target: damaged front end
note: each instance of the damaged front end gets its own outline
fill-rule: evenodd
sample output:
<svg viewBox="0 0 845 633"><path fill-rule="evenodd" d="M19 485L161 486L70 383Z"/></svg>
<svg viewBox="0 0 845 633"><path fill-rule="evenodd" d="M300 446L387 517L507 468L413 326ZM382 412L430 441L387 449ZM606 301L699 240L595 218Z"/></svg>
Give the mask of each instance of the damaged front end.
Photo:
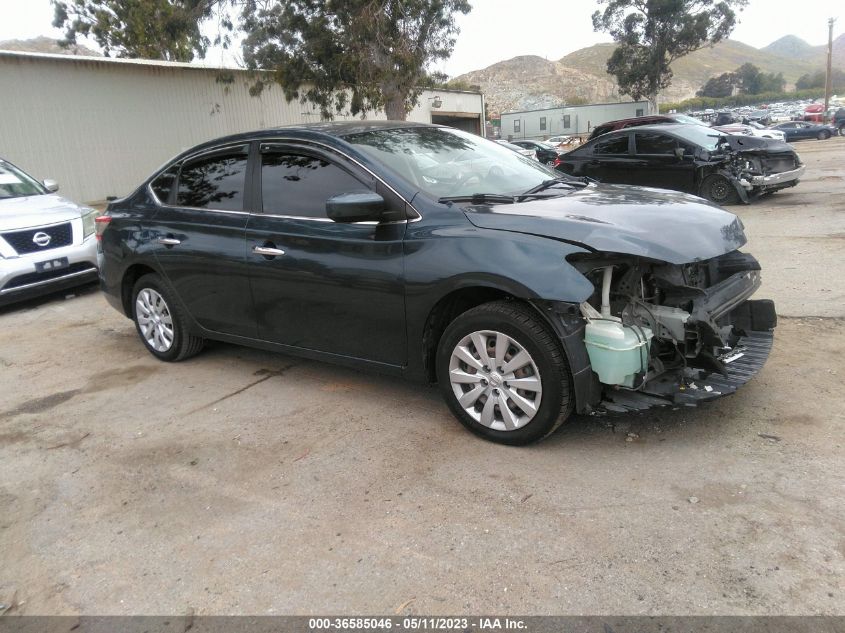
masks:
<svg viewBox="0 0 845 633"><path fill-rule="evenodd" d="M769 355L777 315L772 301L749 299L761 285L760 266L753 256L736 251L706 260L683 264L670 264L633 256L595 254L570 257L570 263L595 285L595 294L568 315L571 323L582 321L578 331L591 366L588 373L592 384L585 390L586 376L580 376L579 411L628 411L668 405L692 405L732 393L760 370Z"/></svg>
<svg viewBox="0 0 845 633"><path fill-rule="evenodd" d="M711 160L715 162L717 167L716 172L729 180L734 186L741 201L746 203L765 194L797 185L805 170L799 155L786 143L769 139L745 136L726 136L719 146L717 152L711 154Z"/></svg>

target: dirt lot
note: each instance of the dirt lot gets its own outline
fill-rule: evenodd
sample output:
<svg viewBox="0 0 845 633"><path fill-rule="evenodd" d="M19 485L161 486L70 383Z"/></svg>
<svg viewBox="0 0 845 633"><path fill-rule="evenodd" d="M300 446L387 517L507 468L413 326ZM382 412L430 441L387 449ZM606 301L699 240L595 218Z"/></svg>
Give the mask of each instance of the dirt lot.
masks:
<svg viewBox="0 0 845 633"><path fill-rule="evenodd" d="M508 448L484 442L461 430L434 389L223 344L182 365L159 364L141 347L130 321L115 313L93 289L72 299L54 298L0 311L0 601L11 613L44 614L281 613L776 614L845 614L845 438L845 360L845 138L796 144L810 170L800 186L738 209L752 238L748 247L764 264L764 295L775 298L782 316L772 357L763 372L737 395L700 410L669 410L637 417L575 418L551 439L529 448Z"/></svg>

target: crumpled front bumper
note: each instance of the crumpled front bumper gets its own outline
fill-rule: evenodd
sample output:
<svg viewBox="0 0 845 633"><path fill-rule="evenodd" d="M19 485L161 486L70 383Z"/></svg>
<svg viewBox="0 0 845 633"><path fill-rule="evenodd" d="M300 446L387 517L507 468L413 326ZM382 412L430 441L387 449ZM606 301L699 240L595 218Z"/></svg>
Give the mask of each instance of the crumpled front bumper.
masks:
<svg viewBox="0 0 845 633"><path fill-rule="evenodd" d="M796 169L784 172L776 173L765 176L755 176L751 177L749 183L751 187L768 186L777 185L790 182L795 181L801 178L805 172L806 168L803 164Z"/></svg>
<svg viewBox="0 0 845 633"><path fill-rule="evenodd" d="M649 382L648 392L605 388L599 411L618 413L641 411L656 407L673 406L693 406L734 393L758 373L766 363L772 347L774 335L772 331L750 331L738 341L727 357L726 374L714 373L704 376L705 372L690 367L681 372L669 372Z"/></svg>

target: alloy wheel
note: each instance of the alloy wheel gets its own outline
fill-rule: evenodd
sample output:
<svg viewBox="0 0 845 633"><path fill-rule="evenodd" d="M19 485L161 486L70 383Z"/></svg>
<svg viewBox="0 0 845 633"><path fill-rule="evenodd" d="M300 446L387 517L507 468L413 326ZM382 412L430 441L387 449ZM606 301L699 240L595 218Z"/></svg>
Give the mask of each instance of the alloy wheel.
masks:
<svg viewBox="0 0 845 633"><path fill-rule="evenodd" d="M143 337L151 348L158 352L167 352L173 344L174 336L174 330L172 316L170 310L162 296L157 291L150 288L143 288L138 294L136 300L136 318Z"/></svg>
<svg viewBox="0 0 845 633"><path fill-rule="evenodd" d="M452 351L449 367L449 378L453 392L459 404L472 419L489 428L501 431L512 431L524 427L535 417L540 406L542 394L542 381L537 365L527 350L515 339L503 333L489 330L483 330L470 333L461 339Z"/></svg>

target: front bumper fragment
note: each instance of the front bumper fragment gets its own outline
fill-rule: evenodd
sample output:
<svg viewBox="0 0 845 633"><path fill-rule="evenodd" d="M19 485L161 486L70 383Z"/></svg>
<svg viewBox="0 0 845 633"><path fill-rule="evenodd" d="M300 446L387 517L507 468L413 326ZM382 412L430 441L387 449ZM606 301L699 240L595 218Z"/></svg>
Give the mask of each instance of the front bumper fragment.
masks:
<svg viewBox="0 0 845 633"><path fill-rule="evenodd" d="M605 388L599 411L618 413L641 411L656 407L673 406L693 406L734 393L761 370L769 356L773 342L773 331L749 331L745 336L741 337L726 358L726 374L710 373L705 376L705 372L692 368L676 372L669 372L648 382L642 391L622 389Z"/></svg>
<svg viewBox="0 0 845 633"><path fill-rule="evenodd" d="M753 186L771 186L791 182L800 179L803 175L806 169L803 164L796 169L784 172L776 173L765 176L752 176L749 183Z"/></svg>

